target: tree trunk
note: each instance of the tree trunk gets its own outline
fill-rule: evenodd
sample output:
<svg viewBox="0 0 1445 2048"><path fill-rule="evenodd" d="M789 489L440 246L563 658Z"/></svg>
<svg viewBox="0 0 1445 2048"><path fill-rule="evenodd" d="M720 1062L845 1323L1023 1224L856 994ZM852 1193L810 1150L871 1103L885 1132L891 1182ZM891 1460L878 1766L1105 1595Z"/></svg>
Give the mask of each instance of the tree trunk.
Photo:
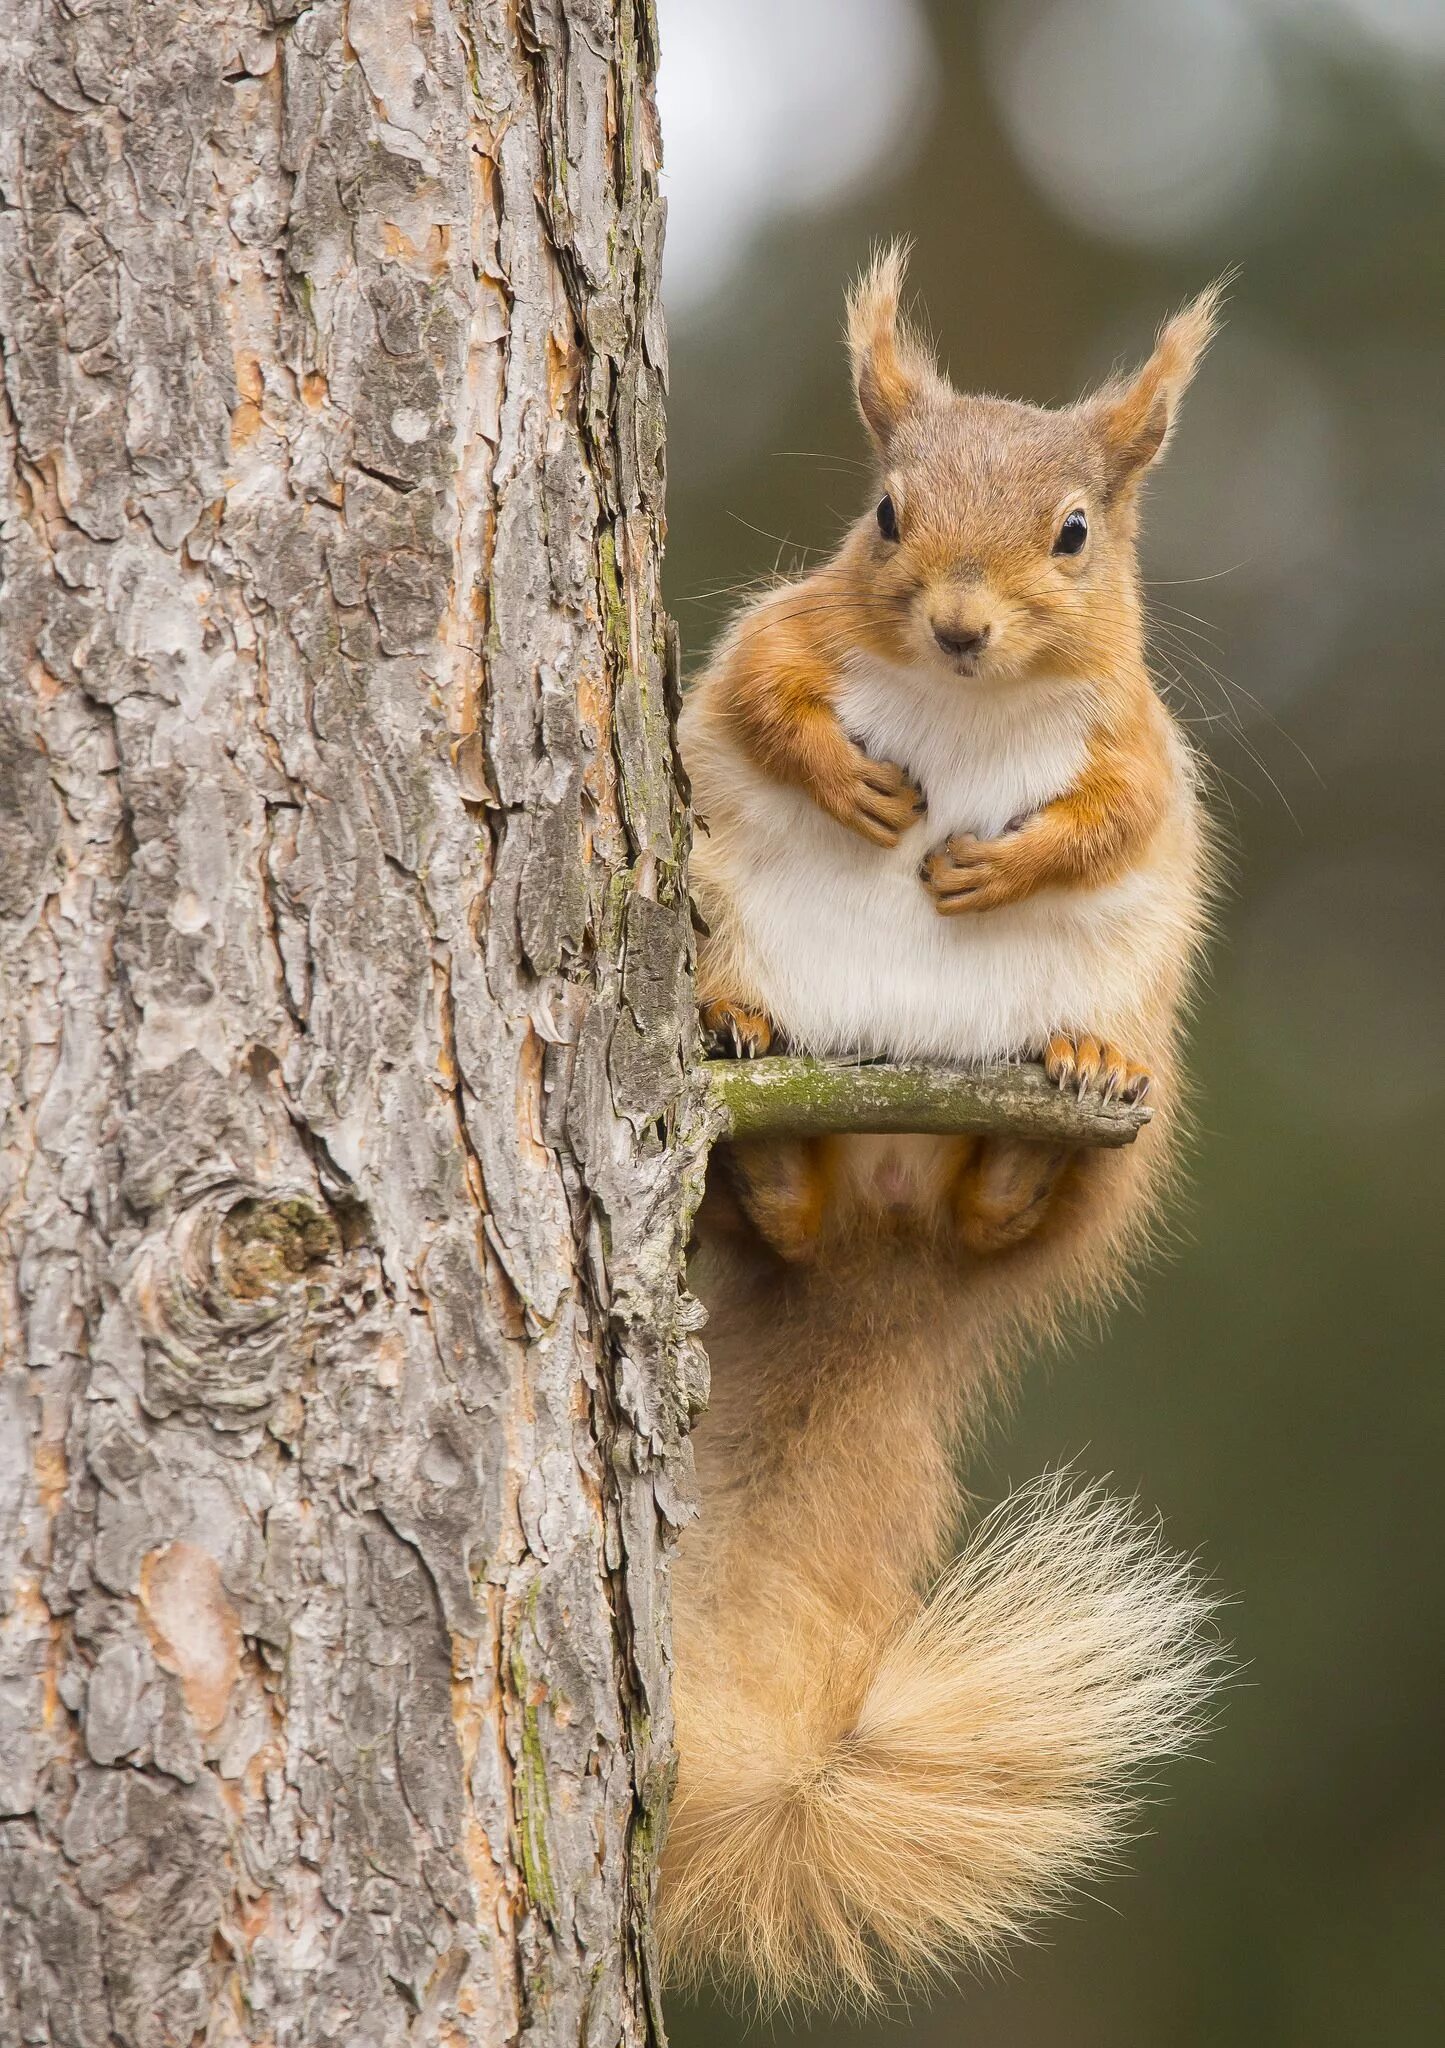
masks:
<svg viewBox="0 0 1445 2048"><path fill-rule="evenodd" d="M698 1160L674 687L656 581L662 492L660 236L650 0L94 0L0 0L3 671L0 675L0 1234L0 2041L105 2048L169 2044L628 2043L660 2039L645 1920L669 1749L664 1548L688 1498L685 1434L696 1381L677 1277Z"/></svg>

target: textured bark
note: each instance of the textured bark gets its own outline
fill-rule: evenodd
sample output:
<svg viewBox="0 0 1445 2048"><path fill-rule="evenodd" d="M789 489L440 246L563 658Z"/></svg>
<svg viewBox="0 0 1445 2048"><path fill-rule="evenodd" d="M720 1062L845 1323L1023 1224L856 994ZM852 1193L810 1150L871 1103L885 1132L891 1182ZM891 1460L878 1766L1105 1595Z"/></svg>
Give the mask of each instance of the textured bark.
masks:
<svg viewBox="0 0 1445 2048"><path fill-rule="evenodd" d="M0 2041L105 2048L184 2044L611 2043L656 2037L645 1908L669 1751L664 1549L689 1497L686 1430L699 1379L677 1273L696 1168L683 817L671 732L673 683L657 589L664 366L650 0L175 0L0 0L3 670L0 674L0 1611Z"/></svg>
<svg viewBox="0 0 1445 2048"><path fill-rule="evenodd" d="M962 1134L987 1133L1106 1148L1130 1144L1153 1115L1149 1105L1059 1091L1038 1066L1025 1064L968 1071L916 1063L852 1063L801 1058L708 1061L702 1071L720 1136L811 1135L841 1132Z"/></svg>

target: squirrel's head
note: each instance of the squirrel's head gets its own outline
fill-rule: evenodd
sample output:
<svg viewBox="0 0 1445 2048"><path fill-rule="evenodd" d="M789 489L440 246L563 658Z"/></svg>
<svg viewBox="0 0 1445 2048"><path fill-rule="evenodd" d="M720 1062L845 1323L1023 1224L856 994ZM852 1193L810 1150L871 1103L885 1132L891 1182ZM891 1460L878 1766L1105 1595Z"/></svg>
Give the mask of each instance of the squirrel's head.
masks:
<svg viewBox="0 0 1445 2048"><path fill-rule="evenodd" d="M1137 513L1139 486L1168 443L1178 406L1215 327L1224 286L1217 283L1165 323L1145 366L1068 408L1054 409L956 392L940 371L930 348L899 316L906 250L897 243L877 256L848 298L848 335L858 406L878 456L880 497L850 545L867 556L870 638L891 656L912 665L924 660L951 675L997 684L1030 676L1086 673L1115 651L1120 630L1133 631L1138 616Z"/></svg>

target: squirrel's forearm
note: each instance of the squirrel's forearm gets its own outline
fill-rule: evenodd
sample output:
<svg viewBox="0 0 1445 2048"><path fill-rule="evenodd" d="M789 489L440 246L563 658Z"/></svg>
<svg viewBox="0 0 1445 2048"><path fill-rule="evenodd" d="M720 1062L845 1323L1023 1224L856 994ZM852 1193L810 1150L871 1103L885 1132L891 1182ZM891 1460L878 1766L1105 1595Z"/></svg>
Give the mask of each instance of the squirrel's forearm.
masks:
<svg viewBox="0 0 1445 2048"><path fill-rule="evenodd" d="M832 671L783 619L759 620L733 644L717 677L719 704L737 739L758 765L776 778L810 790L826 785L849 745L831 705Z"/></svg>
<svg viewBox="0 0 1445 2048"><path fill-rule="evenodd" d="M1035 872L1034 886L1061 883L1095 887L1118 877L1142 855L1162 823L1167 808L1169 775L1162 738L1151 725L1121 736L1099 734L1091 741L1088 760L1080 778L1062 795L1043 807L1022 833L1017 847L1021 862Z"/></svg>
<svg viewBox="0 0 1445 2048"><path fill-rule="evenodd" d="M833 704L838 662L824 657L784 614L735 644L716 677L716 701L739 746L773 779L795 787L839 823L880 846L891 847L924 810L922 795L904 772L893 763L873 760L845 731Z"/></svg>
<svg viewBox="0 0 1445 2048"><path fill-rule="evenodd" d="M773 778L802 788L821 802L848 762L850 745L825 694L808 677L785 673L769 677L770 693L766 700L761 691L739 692L729 705L734 729L750 756Z"/></svg>

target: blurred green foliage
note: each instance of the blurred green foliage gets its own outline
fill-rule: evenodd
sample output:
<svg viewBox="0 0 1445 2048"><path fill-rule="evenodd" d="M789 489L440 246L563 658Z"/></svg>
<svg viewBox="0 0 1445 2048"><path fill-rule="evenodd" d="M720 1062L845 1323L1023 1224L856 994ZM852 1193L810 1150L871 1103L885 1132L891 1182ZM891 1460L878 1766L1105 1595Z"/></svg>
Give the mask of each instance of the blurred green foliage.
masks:
<svg viewBox="0 0 1445 2048"><path fill-rule="evenodd" d="M878 235L914 235L913 283L958 384L1062 400L1123 356L1141 356L1159 316L1231 261L1244 265L1229 324L1203 374L1145 518L1162 679L1212 764L1232 875L1194 1034L1201 1131L1174 1247L1103 1336L1033 1367L970 1480L984 1499L1064 1458L1141 1496L1231 1598L1224 1625L1245 1668L1200 1759L1169 1770L1150 1832L1130 1861L995 1978L950 1990L887 2023L750 2026L715 2006L676 2004L674 2048L787 2040L1135 2048L1415 2048L1445 2035L1445 1342L1442 994L1445 551L1445 37L1420 44L1432 7L1230 2L1256 39L1272 126L1246 192L1165 240L1105 232L1021 155L999 67L1000 36L1029 37L1052 5L987 10L932 0L931 100L858 191L760 227L744 261L674 322L668 593L694 667L733 599L713 594L827 544L870 494L838 348L842 285ZM664 47L687 34L694 0L661 0ZM1086 35L1106 0L1057 0ZM1169 108L1192 81L1167 78L1158 114L1167 151ZM736 33L770 33L743 7Z"/></svg>

